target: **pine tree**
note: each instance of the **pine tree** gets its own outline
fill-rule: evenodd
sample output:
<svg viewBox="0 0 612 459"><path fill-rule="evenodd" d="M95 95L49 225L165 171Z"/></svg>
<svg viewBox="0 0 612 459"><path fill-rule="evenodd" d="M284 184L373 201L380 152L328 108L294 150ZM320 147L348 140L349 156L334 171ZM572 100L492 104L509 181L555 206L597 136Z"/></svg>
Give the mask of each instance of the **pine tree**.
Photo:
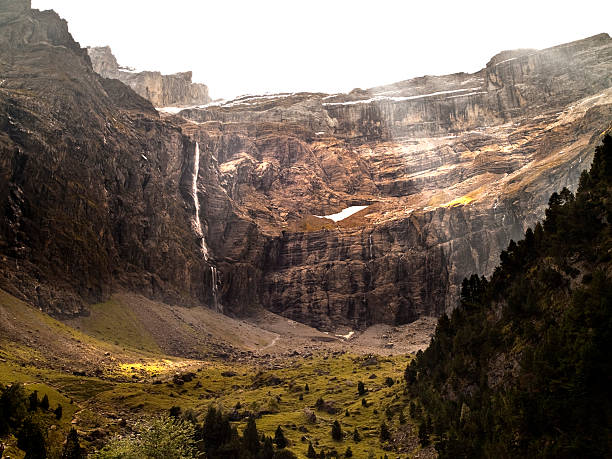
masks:
<svg viewBox="0 0 612 459"><path fill-rule="evenodd" d="M260 452L258 456L258 459L272 459L274 455L274 449L272 440L270 437L264 436L262 441L262 445L263 445L260 450Z"/></svg>
<svg viewBox="0 0 612 459"><path fill-rule="evenodd" d="M38 393L35 389L30 395L28 399L28 410L31 411L35 411L38 409L39 403L38 397Z"/></svg>
<svg viewBox="0 0 612 459"><path fill-rule="evenodd" d="M317 456L316 452L313 447L312 442L309 442L308 450L306 456L309 458L316 458Z"/></svg>
<svg viewBox="0 0 612 459"><path fill-rule="evenodd" d="M86 457L83 450L80 445L77 431L73 428L71 428L66 440L62 455L62 459L83 459Z"/></svg>
<svg viewBox="0 0 612 459"><path fill-rule="evenodd" d="M349 445L346 450L344 454L345 457L347 458L351 458L353 455L352 451Z"/></svg>
<svg viewBox="0 0 612 459"><path fill-rule="evenodd" d="M47 395L46 393L43 397L42 401L40 403L40 408L45 411L46 411L49 409L50 403L49 405L49 400Z"/></svg>
<svg viewBox="0 0 612 459"><path fill-rule="evenodd" d="M259 451L261 446L257 429L255 421L253 417L249 417L246 428L245 428L242 439L245 449L256 456Z"/></svg>
<svg viewBox="0 0 612 459"><path fill-rule="evenodd" d="M288 443L285 437L282 429L279 424L275 432L274 442L280 450L287 447Z"/></svg>
<svg viewBox="0 0 612 459"><path fill-rule="evenodd" d="M343 437L343 433L340 424L337 420L335 420L332 426L331 435L333 440L338 441L342 441Z"/></svg>
<svg viewBox="0 0 612 459"><path fill-rule="evenodd" d="M358 395L361 396L365 395L366 391L364 383L361 381L359 381L358 384Z"/></svg>
<svg viewBox="0 0 612 459"><path fill-rule="evenodd" d="M354 428L353 437L353 441L358 442L362 441L361 440L361 437L357 428L357 427Z"/></svg>
<svg viewBox="0 0 612 459"><path fill-rule="evenodd" d="M387 426L385 422L383 421L380 428L380 441L383 442L388 441L391 437L390 433Z"/></svg>
<svg viewBox="0 0 612 459"><path fill-rule="evenodd" d="M63 413L63 409L61 404L58 404L57 408L54 411L54 415L55 413L56 420L60 420L62 417Z"/></svg>
<svg viewBox="0 0 612 459"><path fill-rule="evenodd" d="M33 422L30 418L26 418L16 435L17 439L17 447L25 452L25 459L46 459L47 455L46 444L44 434L42 428L37 423Z"/></svg>

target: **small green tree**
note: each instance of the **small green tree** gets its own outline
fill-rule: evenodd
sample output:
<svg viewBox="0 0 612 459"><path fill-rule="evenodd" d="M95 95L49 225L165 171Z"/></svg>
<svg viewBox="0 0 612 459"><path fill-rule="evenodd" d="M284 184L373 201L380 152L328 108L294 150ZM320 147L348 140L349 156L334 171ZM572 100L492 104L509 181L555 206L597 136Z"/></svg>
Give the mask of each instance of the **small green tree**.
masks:
<svg viewBox="0 0 612 459"><path fill-rule="evenodd" d="M380 436L380 441L383 442L388 441L391 437L390 432L385 422L383 421L380 428L380 433L379 438Z"/></svg>
<svg viewBox="0 0 612 459"><path fill-rule="evenodd" d="M140 423L135 426L136 433L129 437L115 437L100 451L90 456L95 459L145 458L150 459L191 459L195 457L195 431L192 424L182 420L169 417L162 417Z"/></svg>
<svg viewBox="0 0 612 459"><path fill-rule="evenodd" d="M361 396L365 395L366 391L364 383L361 381L359 381L358 384L358 395Z"/></svg>
<svg viewBox="0 0 612 459"><path fill-rule="evenodd" d="M25 459L45 459L47 456L47 451L45 438L42 427L39 424L28 417L24 421L16 435L18 448L25 452Z"/></svg>
<svg viewBox="0 0 612 459"><path fill-rule="evenodd" d="M47 395L46 393L43 397L42 401L40 403L40 408L45 411L46 411L49 409L50 403L49 405L49 400Z"/></svg>
<svg viewBox="0 0 612 459"><path fill-rule="evenodd" d="M344 454L345 457L347 458L351 458L353 455L352 451L349 445L346 450Z"/></svg>
<svg viewBox="0 0 612 459"><path fill-rule="evenodd" d="M385 380L385 385L387 385L389 387L393 386L395 382L393 378L391 377L386 377Z"/></svg>
<svg viewBox="0 0 612 459"><path fill-rule="evenodd" d="M343 433L340 424L337 420L335 420L332 426L331 433L332 439L336 441L342 441L343 437Z"/></svg>
<svg viewBox="0 0 612 459"><path fill-rule="evenodd" d="M81 448L77 431L72 427L66 439L62 454L62 459L84 459L86 456L84 450Z"/></svg>
<svg viewBox="0 0 612 459"><path fill-rule="evenodd" d="M361 441L361 437L357 428L358 427L355 427L353 433L353 441L358 442L360 442Z"/></svg>
<svg viewBox="0 0 612 459"><path fill-rule="evenodd" d="M282 429L279 424L275 432L274 442L280 450L281 449L286 448L288 444L288 443L284 435L284 433Z"/></svg>
<svg viewBox="0 0 612 459"><path fill-rule="evenodd" d="M309 392L309 386L307 382L304 387L304 391L307 392Z"/></svg>
<svg viewBox="0 0 612 459"><path fill-rule="evenodd" d="M257 429L255 420L253 417L249 417L246 428L243 433L242 441L245 449L253 455L257 455L261 447L258 430Z"/></svg>
<svg viewBox="0 0 612 459"><path fill-rule="evenodd" d="M37 410L39 406L38 393L35 389L30 395L28 399L28 410L33 412Z"/></svg>
<svg viewBox="0 0 612 459"><path fill-rule="evenodd" d="M317 457L316 451L315 451L311 441L309 443L307 453L306 455L307 457L312 459Z"/></svg>
<svg viewBox="0 0 612 459"><path fill-rule="evenodd" d="M273 443L271 438L267 436L265 436L262 441L262 445L263 445L260 450L260 452L258 456L258 459L272 459L274 455L274 450Z"/></svg>
<svg viewBox="0 0 612 459"><path fill-rule="evenodd" d="M62 417L63 413L63 409L61 404L58 404L57 408L54 411L54 415L55 413L56 420L60 420Z"/></svg>

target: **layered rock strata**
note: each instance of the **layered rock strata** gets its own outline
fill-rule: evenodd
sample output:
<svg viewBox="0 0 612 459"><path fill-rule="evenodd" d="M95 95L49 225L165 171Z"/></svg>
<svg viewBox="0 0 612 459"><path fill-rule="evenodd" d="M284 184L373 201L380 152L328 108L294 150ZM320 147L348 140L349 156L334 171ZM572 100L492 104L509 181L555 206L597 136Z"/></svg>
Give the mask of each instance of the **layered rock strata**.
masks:
<svg viewBox="0 0 612 459"><path fill-rule="evenodd" d="M180 112L184 131L198 138L219 164L221 185L243 213L241 224L216 222L215 232L223 238L210 237L223 274L223 301L230 309L243 310L245 301L325 329L341 324L359 328L375 322L402 323L424 315L437 315L455 306L460 281L471 273L490 274L503 248L541 218L550 193L566 186L575 189L581 170L588 166L593 146L612 119L612 42L606 34L540 51L526 50L499 53L480 72L414 79L388 86L333 95L307 93L247 96L203 108L192 108ZM365 209L340 222L314 217L332 214L353 205L367 205Z"/></svg>
<svg viewBox="0 0 612 459"><path fill-rule="evenodd" d="M89 55L94 69L97 73L106 78L118 79L130 87L138 94L150 101L155 107L207 104L211 100L208 93L208 87L204 84L192 82L192 72L190 71L167 75L164 75L157 71L136 71L119 65L110 47L88 47L87 51Z"/></svg>

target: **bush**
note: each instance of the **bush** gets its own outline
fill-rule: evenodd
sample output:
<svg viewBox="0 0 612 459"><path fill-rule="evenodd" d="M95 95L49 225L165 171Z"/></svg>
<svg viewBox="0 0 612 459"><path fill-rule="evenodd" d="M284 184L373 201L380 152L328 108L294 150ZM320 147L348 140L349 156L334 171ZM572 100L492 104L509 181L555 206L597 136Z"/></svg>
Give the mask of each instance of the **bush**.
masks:
<svg viewBox="0 0 612 459"><path fill-rule="evenodd" d="M143 422L135 426L135 434L128 437L116 437L111 440L108 445L98 452L93 454L93 459L114 459L138 457L153 459L189 459L194 458L196 453L195 444L195 430L189 422L168 417L162 417Z"/></svg>

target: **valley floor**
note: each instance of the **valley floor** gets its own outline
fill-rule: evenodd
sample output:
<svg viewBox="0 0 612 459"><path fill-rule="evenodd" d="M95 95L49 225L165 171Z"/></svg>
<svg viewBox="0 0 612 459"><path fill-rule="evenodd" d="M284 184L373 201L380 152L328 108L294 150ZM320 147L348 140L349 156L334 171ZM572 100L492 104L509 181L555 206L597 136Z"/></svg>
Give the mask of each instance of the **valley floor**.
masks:
<svg viewBox="0 0 612 459"><path fill-rule="evenodd" d="M271 436L280 424L290 442L290 449L299 457L304 457L310 440L317 450L336 450L341 454L350 446L355 458L390 455L405 457L431 457L435 452L420 447L414 421L405 413L406 423L400 423L400 412L410 401L404 393L403 372L413 353L426 347L436 322L435 318L424 318L411 324L397 327L378 325L363 331L339 330L334 333L325 333L268 312L243 320L233 319L206 309L170 306L128 293L117 294L109 302L92 306L90 315L59 322L0 290L0 384L22 382L28 391L36 389L41 394L48 394L52 409L61 403L65 415L48 434L62 440L70 426L76 427L89 450L100 448L113 434L128 432L133 422L144 417L166 413L174 406L193 411L201 419L211 404L222 407L242 430L249 415L256 415L259 431ZM339 421L345 434L343 442L332 441L330 431L334 420ZM391 428L392 441L381 443L378 432L383 421ZM22 457L9 438L7 454L14 458ZM359 397L357 387L359 381L363 381L368 393ZM355 428L360 432L361 442L352 440Z"/></svg>

